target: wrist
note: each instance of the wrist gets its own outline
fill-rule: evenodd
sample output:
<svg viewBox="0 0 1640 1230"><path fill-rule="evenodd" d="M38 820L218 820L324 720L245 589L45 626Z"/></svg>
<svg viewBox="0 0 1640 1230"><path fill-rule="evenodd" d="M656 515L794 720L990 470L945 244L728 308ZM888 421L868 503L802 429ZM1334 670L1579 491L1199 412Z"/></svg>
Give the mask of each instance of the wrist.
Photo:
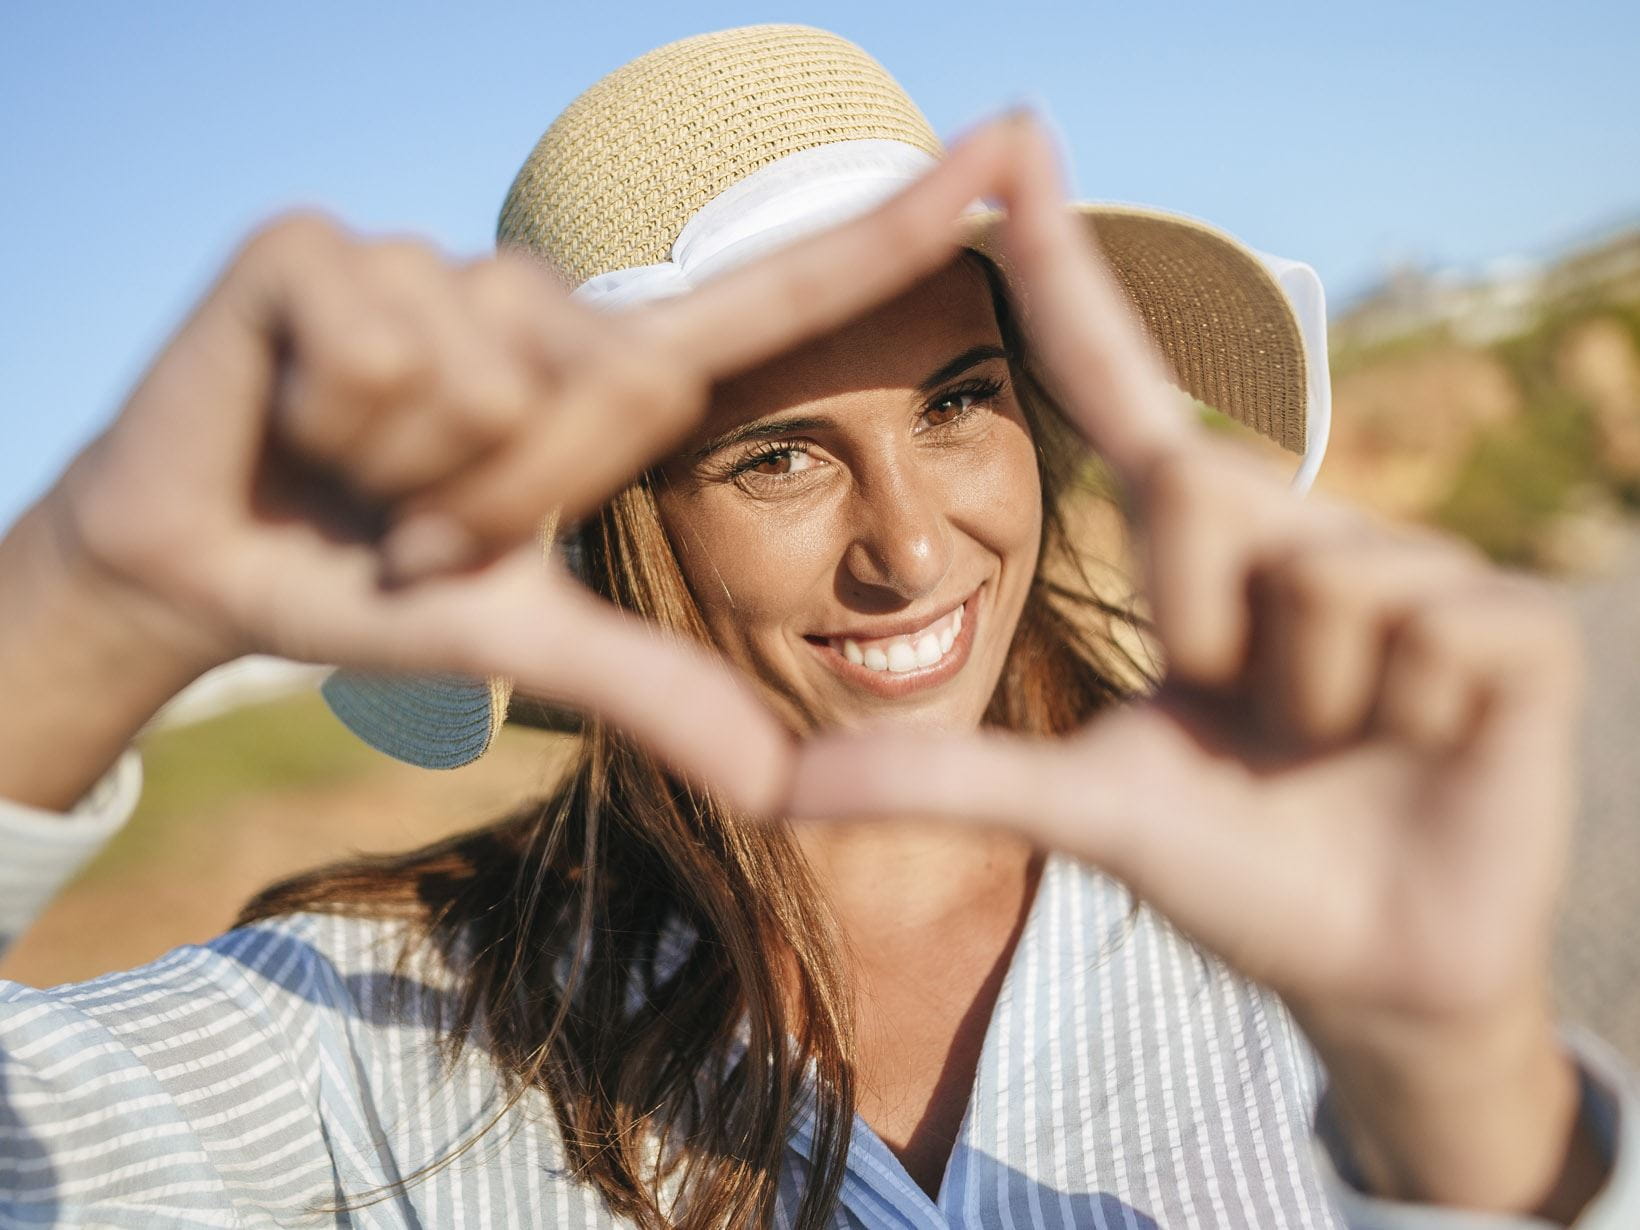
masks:
<svg viewBox="0 0 1640 1230"><path fill-rule="evenodd" d="M41 529L40 567L61 584L66 600L79 609L99 613L87 629L97 647L105 643L124 649L136 641L169 670L199 673L254 650L208 618L201 605L169 592L160 578L178 572L178 562L198 555L207 528L192 509L172 506L162 493L140 490L122 471L115 426L79 454L56 483L29 512Z"/></svg>
<svg viewBox="0 0 1640 1230"><path fill-rule="evenodd" d="M55 490L29 509L0 541L0 693L8 698L0 707L0 796L43 809L64 810L82 796L158 708L204 671L235 655L76 547L60 492Z"/></svg>
<svg viewBox="0 0 1640 1230"><path fill-rule="evenodd" d="M1453 1020L1406 1022L1377 1029L1370 1041L1318 1047L1331 1080L1322 1112L1366 1193L1383 1198L1537 1216L1562 1224L1570 1224L1606 1179L1607 1164L1590 1127L1581 1116L1581 1084L1577 1068L1559 1042L1544 998L1536 996L1497 1011Z"/></svg>

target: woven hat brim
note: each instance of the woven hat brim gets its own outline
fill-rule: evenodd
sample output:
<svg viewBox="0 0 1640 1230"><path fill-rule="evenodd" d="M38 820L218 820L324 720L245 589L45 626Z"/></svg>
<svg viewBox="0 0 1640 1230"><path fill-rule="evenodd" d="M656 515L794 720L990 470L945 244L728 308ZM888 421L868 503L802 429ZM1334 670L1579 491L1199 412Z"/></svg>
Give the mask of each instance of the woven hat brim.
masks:
<svg viewBox="0 0 1640 1230"><path fill-rule="evenodd" d="M1081 218L1182 387L1189 395L1298 454L1305 452L1308 402L1308 369L1302 330L1287 296L1256 253L1223 232L1191 218L1131 206L1079 202L1071 207ZM1006 277L1014 276L1000 242L1001 212L974 213L966 220L967 244L996 262Z"/></svg>

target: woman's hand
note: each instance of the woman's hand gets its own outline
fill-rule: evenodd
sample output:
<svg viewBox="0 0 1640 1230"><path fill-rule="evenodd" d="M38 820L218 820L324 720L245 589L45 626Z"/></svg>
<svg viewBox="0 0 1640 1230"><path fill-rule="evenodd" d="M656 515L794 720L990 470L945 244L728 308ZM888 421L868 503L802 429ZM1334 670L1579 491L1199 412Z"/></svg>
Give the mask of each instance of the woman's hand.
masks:
<svg viewBox="0 0 1640 1230"><path fill-rule="evenodd" d="M1546 995L1548 932L1573 810L1573 731L1579 684L1579 646L1567 617L1538 585L1496 572L1463 546L1429 534L1385 528L1352 509L1291 496L1280 477L1196 430L1112 283L1071 226L1050 152L1039 140L1009 189L1007 251L1019 278L1035 352L1064 406L1119 476L1143 545L1145 583L1167 672L1157 695L1103 716L1059 744L991 735L941 739L886 733L813 742L801 753L790 813L810 817L933 814L1004 826L1109 869L1189 935L1283 995L1329 1065L1338 1110L1368 1177L1381 1193L1486 1207L1575 1211L1598 1180L1597 1166L1561 1187L1576 1100L1574 1072L1555 1046Z"/></svg>
<svg viewBox="0 0 1640 1230"><path fill-rule="evenodd" d="M623 313L599 313L571 300L540 269L513 257L455 265L421 243L361 241L319 216L289 217L252 237L156 361L112 426L81 455L0 556L0 592L61 595L27 610L0 610L0 679L62 695L69 673L87 677L73 711L109 710L126 661L167 658L176 669L146 671L159 692L213 664L250 651L371 668L511 676L524 691L601 711L680 767L752 805L767 806L790 770L788 737L729 670L598 603L557 568L543 568L537 531L553 511L571 519L596 506L683 437L700 417L713 382L849 318L950 258L961 208L991 189L1012 140L1008 125L983 126L919 183L858 221L791 246L683 298ZM62 779L34 797L68 797L73 766L27 754L73 744L84 729L33 711L23 731L0 730L0 745ZM41 638L63 627L113 629L95 667L41 655ZM103 762L131 731L108 730ZM131 706L150 713L163 694ZM79 619L90 607L111 618Z"/></svg>

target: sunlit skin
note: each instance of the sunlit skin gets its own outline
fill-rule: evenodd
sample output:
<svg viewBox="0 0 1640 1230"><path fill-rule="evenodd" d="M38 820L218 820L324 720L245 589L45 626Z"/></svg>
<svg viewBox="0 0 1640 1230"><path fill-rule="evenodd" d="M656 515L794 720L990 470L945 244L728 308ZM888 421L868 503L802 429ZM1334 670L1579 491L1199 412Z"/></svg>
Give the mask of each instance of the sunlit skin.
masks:
<svg viewBox="0 0 1640 1230"><path fill-rule="evenodd" d="M924 178L868 216L714 279L687 296L602 315L576 303L527 261L452 262L418 244L361 240L312 215L278 221L250 239L154 363L112 423L0 543L0 691L32 702L0 710L0 797L60 812L83 795L162 705L205 669L251 652L380 669L511 677L519 690L594 711L745 812L814 818L799 837L850 941L862 1112L927 1190L939 1184L1001 978L1039 867L1030 842L1105 868L1192 938L1283 997L1329 1074L1337 1122L1374 1193L1572 1222L1610 1170L1578 1105L1578 1076L1552 1025L1546 941L1572 820L1579 657L1571 618L1538 588L1428 534L1384 527L1324 499L1295 503L1279 481L1182 418L1156 357L1068 211L1050 138L1025 116L980 127ZM1166 675L1156 695L1111 710L1060 741L1007 739L974 729L1010 638L1035 546L1027 439L1005 407L970 438L911 388L949 355L995 339L977 280L926 274L950 259L951 219L975 198L999 200L1034 356L1071 422L1112 467L1143 547L1142 581ZM805 425L807 495L761 496L675 468L666 513L714 636L751 678L602 604L539 556L538 527L551 510L574 523L644 470L742 425L823 405L826 423ZM838 667L812 639L930 615L978 585L967 658L893 684ZM335 532L335 481L391 524L385 537ZM799 743L784 728L801 716L819 735Z"/></svg>
<svg viewBox="0 0 1640 1230"><path fill-rule="evenodd" d="M858 321L717 387L702 431L665 470L659 496L662 515L715 644L761 686L774 704L803 726L862 728L887 722L948 730L976 727L996 685L1036 562L1041 529L1040 490L1032 440L1010 385L1008 364L983 275L971 261L959 261ZM850 635L863 639L912 632L965 603L963 635L938 666L901 675L852 667L826 640Z"/></svg>
<svg viewBox="0 0 1640 1230"><path fill-rule="evenodd" d="M820 727L970 730L978 726L1002 670L1037 561L1041 530L1041 493L1032 439L1015 397L986 281L974 262L963 259L853 323L717 387L702 430L662 472L660 511L715 643L793 723ZM799 838L826 887L847 936L859 1000L860 1111L928 1192L935 1193L963 1113L988 1018L1027 906L1037 861L1019 838L966 833L905 818L897 822L806 826ZM831 642L843 636L882 637L924 627L964 603L963 630L938 664L898 675L849 664Z"/></svg>

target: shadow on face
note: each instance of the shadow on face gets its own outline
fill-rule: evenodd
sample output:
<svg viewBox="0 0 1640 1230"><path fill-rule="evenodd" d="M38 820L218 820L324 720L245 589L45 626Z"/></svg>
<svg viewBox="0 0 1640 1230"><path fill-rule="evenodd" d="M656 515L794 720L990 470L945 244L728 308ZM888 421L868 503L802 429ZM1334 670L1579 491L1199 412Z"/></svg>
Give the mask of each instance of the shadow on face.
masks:
<svg viewBox="0 0 1640 1230"><path fill-rule="evenodd" d="M999 677L1037 564L1042 525L1041 489L1032 436L1017 401L987 279L976 258L964 257L861 318L718 386L702 430L661 471L656 493L661 518L713 641L801 726L861 728L888 723L938 729L968 729L978 725Z"/></svg>

